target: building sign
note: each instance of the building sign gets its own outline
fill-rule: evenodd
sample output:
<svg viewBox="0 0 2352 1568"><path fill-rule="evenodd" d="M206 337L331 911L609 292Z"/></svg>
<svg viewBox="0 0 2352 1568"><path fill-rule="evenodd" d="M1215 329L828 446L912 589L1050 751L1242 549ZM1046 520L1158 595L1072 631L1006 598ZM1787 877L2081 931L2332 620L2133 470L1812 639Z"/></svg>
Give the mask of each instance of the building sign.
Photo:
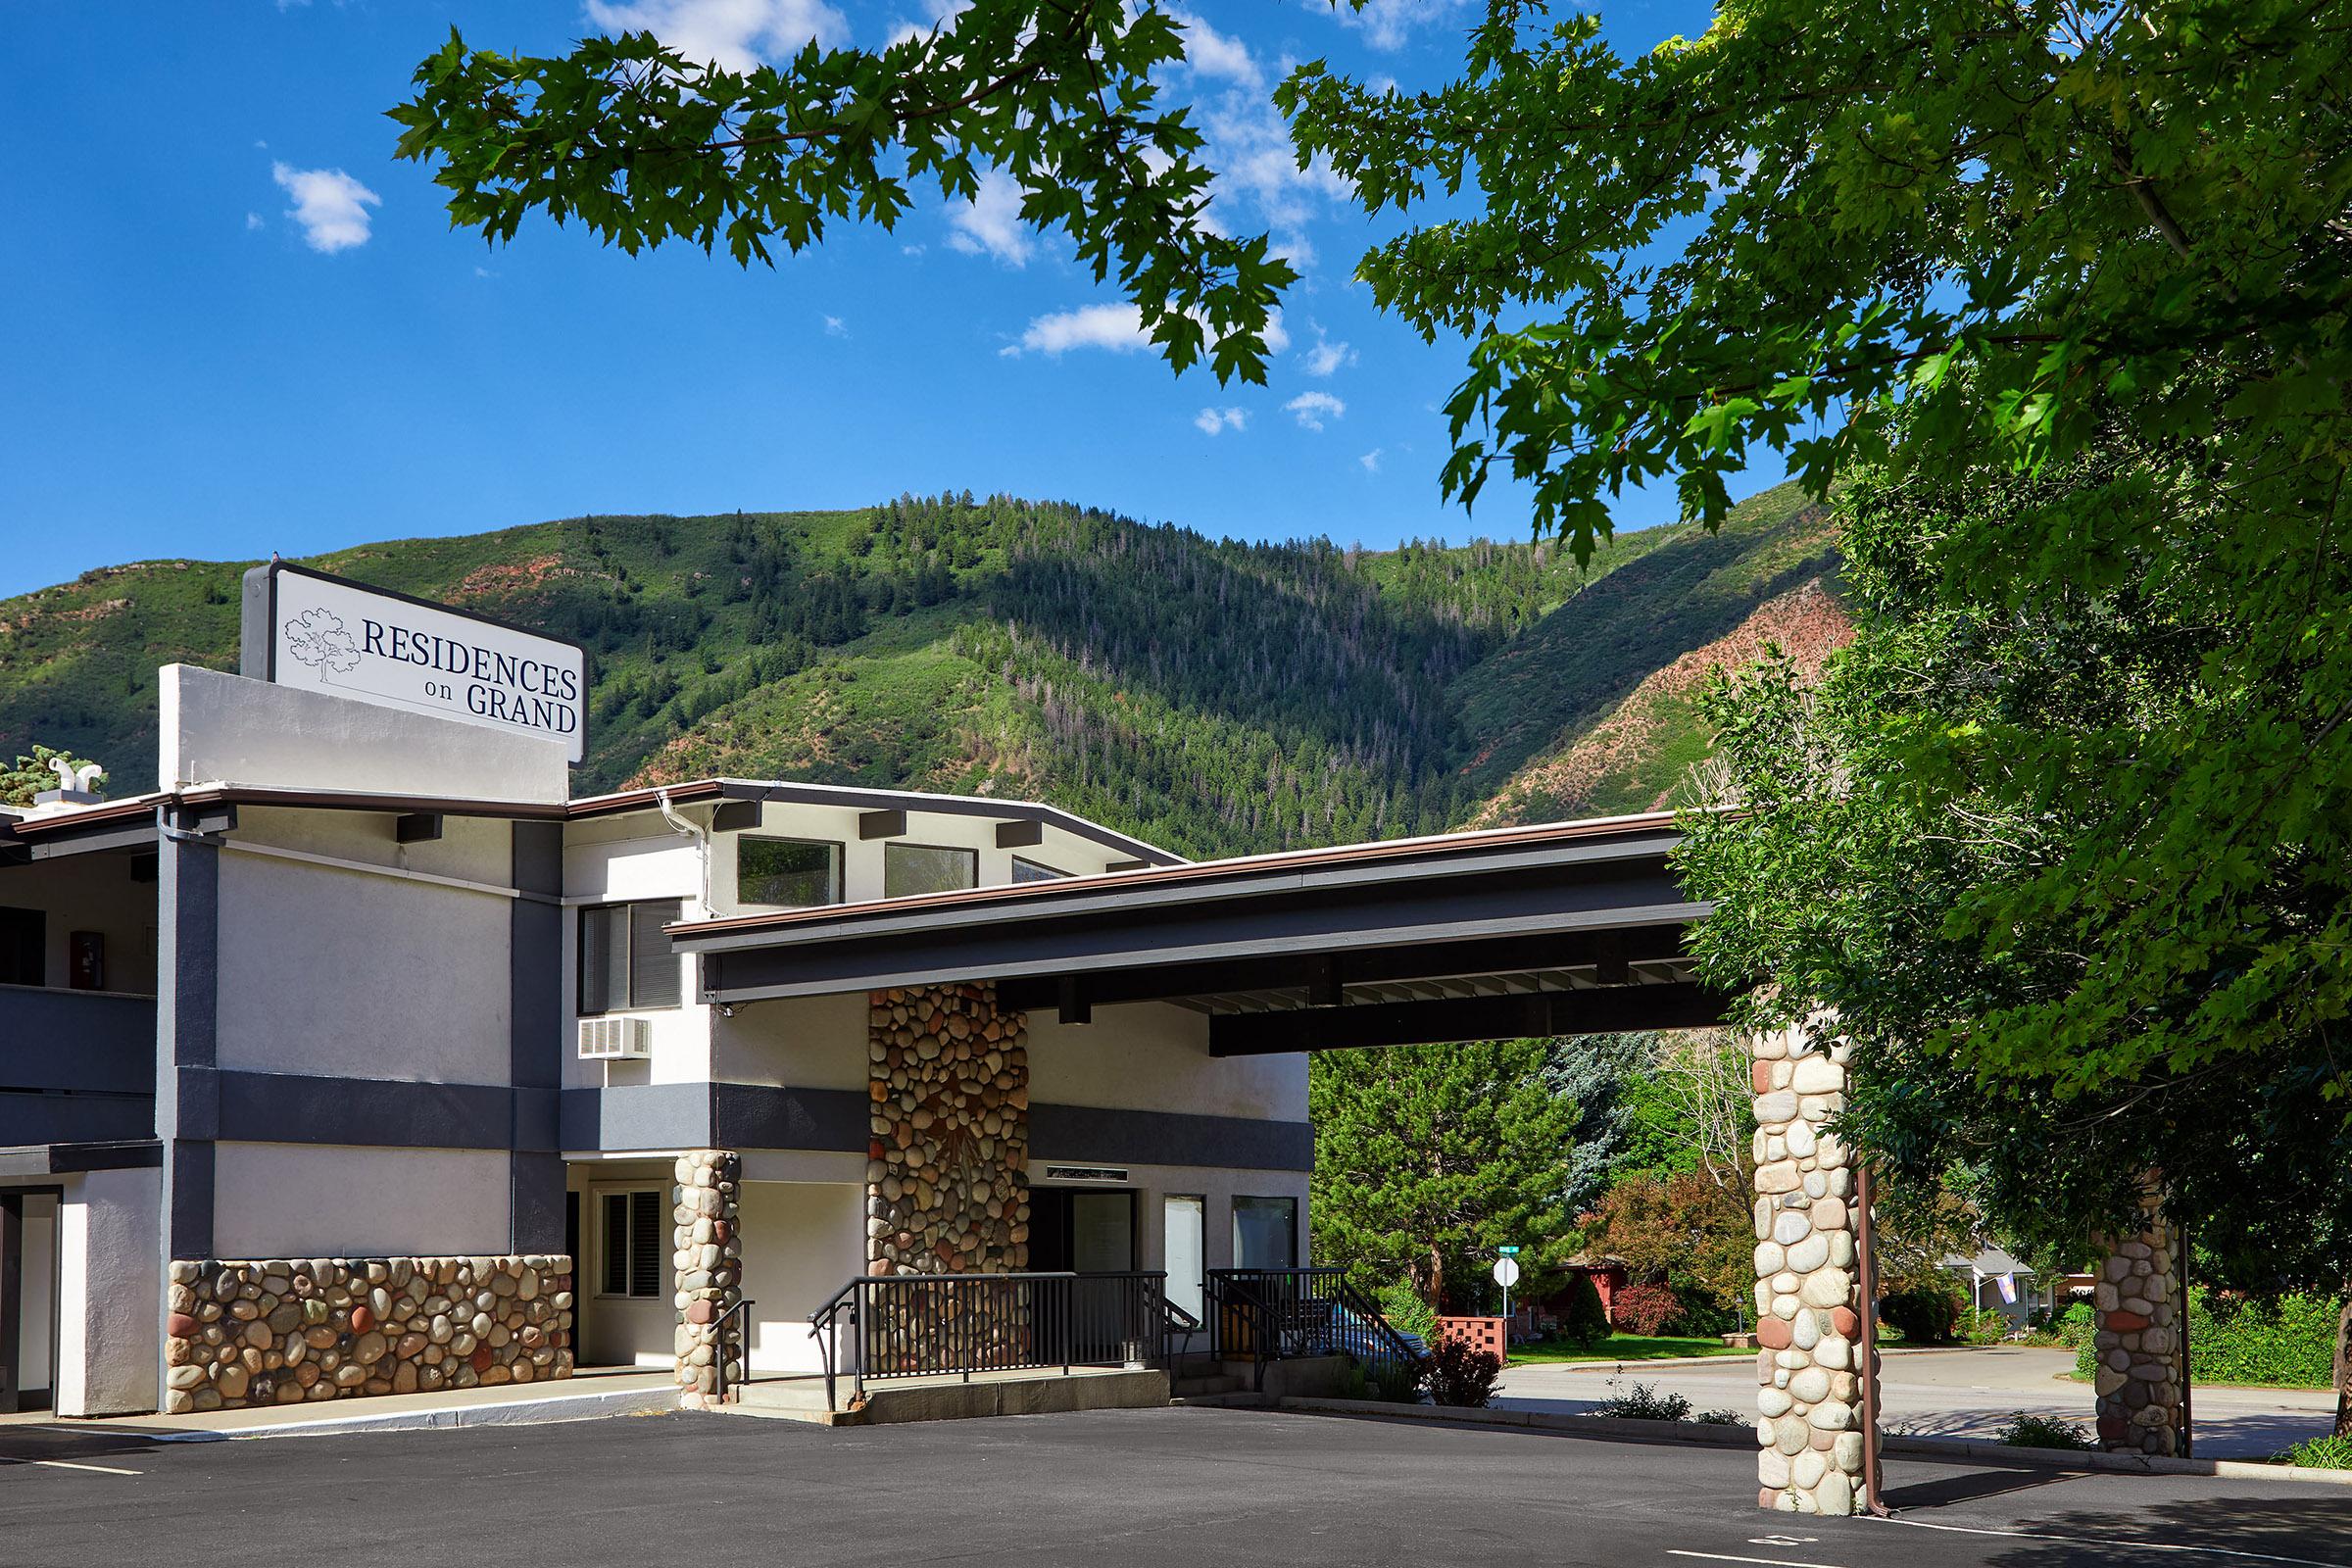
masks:
<svg viewBox="0 0 2352 1568"><path fill-rule="evenodd" d="M587 687L586 655L579 646L396 593L275 562L245 574L242 665L246 675L403 710L540 736L563 746L573 763L583 757Z"/></svg>

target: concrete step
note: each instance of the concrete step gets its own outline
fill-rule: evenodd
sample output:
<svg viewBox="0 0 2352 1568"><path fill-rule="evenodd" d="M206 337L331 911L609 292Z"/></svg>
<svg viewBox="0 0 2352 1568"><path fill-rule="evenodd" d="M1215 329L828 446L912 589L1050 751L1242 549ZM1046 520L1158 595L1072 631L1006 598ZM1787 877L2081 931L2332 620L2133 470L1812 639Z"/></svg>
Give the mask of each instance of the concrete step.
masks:
<svg viewBox="0 0 2352 1568"><path fill-rule="evenodd" d="M1245 1380L1234 1375L1221 1373L1212 1375L1192 1375L1173 1380L1171 1384L1171 1396L1186 1398L1232 1393L1245 1387Z"/></svg>
<svg viewBox="0 0 2352 1568"><path fill-rule="evenodd" d="M721 1408L726 1413L769 1419L797 1420L821 1425L842 1424L843 1412L827 1410L823 1381L797 1379L757 1381L732 1389L730 1402ZM839 1392L845 1403L849 1396L846 1386Z"/></svg>
<svg viewBox="0 0 2352 1568"><path fill-rule="evenodd" d="M723 1413L834 1426L854 1426L1081 1410L1163 1406L1170 1401L1169 1384L1164 1372L1145 1369L1088 1369L1069 1376L997 1373L975 1375L971 1380L942 1379L868 1381L863 1404L850 1409L854 1396L847 1379L836 1390L844 1409L825 1409L823 1380L795 1378L753 1382L733 1390Z"/></svg>

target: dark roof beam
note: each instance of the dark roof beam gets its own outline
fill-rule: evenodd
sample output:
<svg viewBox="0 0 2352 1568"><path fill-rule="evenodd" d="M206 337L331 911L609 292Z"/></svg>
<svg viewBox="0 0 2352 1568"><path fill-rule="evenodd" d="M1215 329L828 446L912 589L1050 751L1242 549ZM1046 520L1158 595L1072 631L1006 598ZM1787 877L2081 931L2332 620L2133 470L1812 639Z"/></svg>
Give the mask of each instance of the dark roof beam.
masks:
<svg viewBox="0 0 2352 1568"><path fill-rule="evenodd" d="M1732 997L1695 984L1603 988L1578 993L1544 993L1296 1010L1284 1013L1211 1016L1209 1027L1211 1055L1220 1057L1334 1049L1623 1032L1632 1030L1705 1027L1725 1022Z"/></svg>

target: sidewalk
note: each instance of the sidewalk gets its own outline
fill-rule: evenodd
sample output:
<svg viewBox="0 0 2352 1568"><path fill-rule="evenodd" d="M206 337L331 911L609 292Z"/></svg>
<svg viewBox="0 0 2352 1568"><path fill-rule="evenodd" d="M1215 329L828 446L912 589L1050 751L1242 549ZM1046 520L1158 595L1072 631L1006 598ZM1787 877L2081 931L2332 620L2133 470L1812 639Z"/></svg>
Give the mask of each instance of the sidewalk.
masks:
<svg viewBox="0 0 2352 1568"><path fill-rule="evenodd" d="M585 1369L557 1382L345 1399L178 1415L136 1415L102 1418L63 1418L43 1410L0 1416L0 1459L15 1457L15 1450L37 1434L171 1443L554 1422L677 1409L677 1390L672 1375L664 1370L619 1367Z"/></svg>

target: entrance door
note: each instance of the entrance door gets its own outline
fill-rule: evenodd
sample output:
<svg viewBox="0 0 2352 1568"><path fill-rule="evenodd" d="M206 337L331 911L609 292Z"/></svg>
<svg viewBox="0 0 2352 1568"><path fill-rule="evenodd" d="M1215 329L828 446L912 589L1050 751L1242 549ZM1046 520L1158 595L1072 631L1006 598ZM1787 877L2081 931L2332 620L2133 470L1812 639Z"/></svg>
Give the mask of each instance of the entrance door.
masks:
<svg viewBox="0 0 2352 1568"><path fill-rule="evenodd" d="M1297 1229L1298 1201L1295 1198L1236 1197L1234 1200L1234 1264L1239 1269L1291 1269L1298 1264Z"/></svg>
<svg viewBox="0 0 2352 1568"><path fill-rule="evenodd" d="M1130 1189L1085 1189L1039 1186L1031 1189L1032 1226L1029 1267L1038 1272L1073 1271L1083 1273L1127 1272L1136 1267L1136 1193Z"/></svg>
<svg viewBox="0 0 2352 1568"><path fill-rule="evenodd" d="M1168 1301L1200 1319L1203 1309L1205 1224L1205 1200L1199 1196L1167 1196L1163 1201L1164 1267L1166 1275L1165 1294Z"/></svg>

